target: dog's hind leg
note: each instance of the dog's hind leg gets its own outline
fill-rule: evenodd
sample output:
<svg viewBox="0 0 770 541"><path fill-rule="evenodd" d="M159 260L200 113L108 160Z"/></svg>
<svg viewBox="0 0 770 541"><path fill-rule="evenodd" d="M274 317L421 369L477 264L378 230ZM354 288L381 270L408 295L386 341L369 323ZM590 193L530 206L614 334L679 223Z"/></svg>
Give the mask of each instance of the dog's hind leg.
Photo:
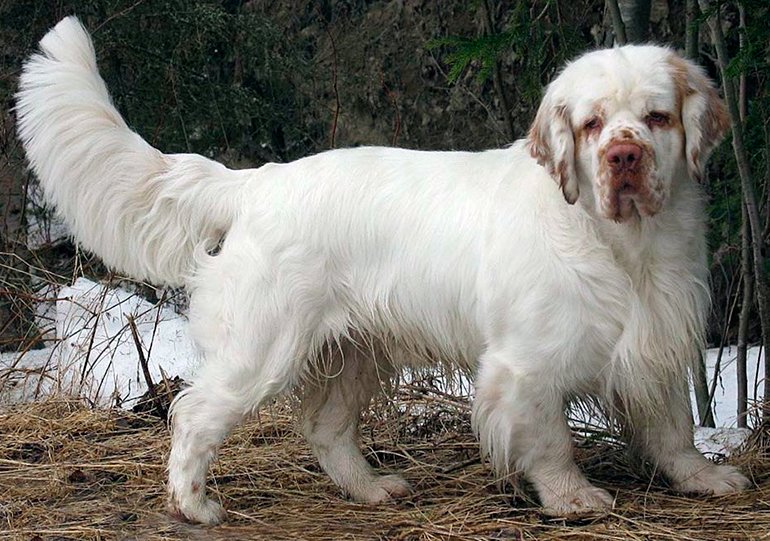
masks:
<svg viewBox="0 0 770 541"><path fill-rule="evenodd" d="M214 460L221 443L238 424L257 410L259 406L289 388L294 377L287 359L288 349L277 346L275 359L281 359L277 364L267 358L257 369L229 370L226 365L231 359L207 359L207 365L202 375L196 379L195 383L176 398L171 408L172 445L168 461L168 487L170 513L180 519L207 524L214 524L222 521L226 515L220 504L206 497L205 483L210 463Z"/></svg>
<svg viewBox="0 0 770 541"><path fill-rule="evenodd" d="M392 374L390 364L379 363L370 352L359 349L351 342L344 342L330 353L331 357L325 366L312 375L304 387L302 396L303 416L303 431L322 468L343 491L358 502L377 503L404 496L410 492L410 485L400 475L378 475L365 459L360 449L358 424L361 412Z"/></svg>
<svg viewBox="0 0 770 541"><path fill-rule="evenodd" d="M172 445L168 461L168 506L171 515L182 520L207 524L215 524L225 519L225 511L220 504L206 497L205 483L209 465L215 458L219 445L243 417L243 411L226 396L221 397L222 391L201 378L197 383L182 392L174 401L171 411Z"/></svg>
<svg viewBox="0 0 770 541"><path fill-rule="evenodd" d="M230 265L216 269L216 280L209 276L193 294L190 312L191 327L203 352L205 360L193 384L176 398L171 408L172 445L168 461L168 481L169 509L172 515L194 522L213 524L224 520L224 510L220 504L205 497L205 483L208 469L220 445L235 426L258 409L260 405L288 389L298 382L307 362L308 350L312 341L314 314L308 309L301 292L273 287L275 283L261 276L235 275L243 266Z"/></svg>

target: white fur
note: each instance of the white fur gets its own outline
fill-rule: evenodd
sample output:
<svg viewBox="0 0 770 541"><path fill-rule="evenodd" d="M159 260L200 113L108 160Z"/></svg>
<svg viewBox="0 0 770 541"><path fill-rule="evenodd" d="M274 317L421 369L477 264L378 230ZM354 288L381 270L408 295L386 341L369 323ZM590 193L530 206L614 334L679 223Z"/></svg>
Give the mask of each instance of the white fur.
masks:
<svg viewBox="0 0 770 541"><path fill-rule="evenodd" d="M171 510L190 520L212 524L225 517L221 505L205 498L205 476L220 444L234 426L275 395L295 388L304 399L304 431L323 468L344 491L360 501L377 502L408 493L409 485L397 475L379 477L366 462L358 448L358 415L386 380L403 366L437 360L477 373L473 422L483 449L500 477L521 471L536 487L546 512L558 514L603 510L612 505L612 496L587 481L573 461L571 439L563 411L569 399L602 399L627 425L630 442L684 491L719 494L745 488L749 482L733 468L709 463L693 448L686 378L701 345L708 300L702 196L689 175L683 147L700 149L702 162L722 132L703 129L697 116L700 102L677 110L683 100L716 100L699 71L659 46L632 47L589 53L568 66L547 91L529 140L488 152L421 152L389 148L334 150L286 164L236 172L196 155L162 155L129 129L114 108L97 70L92 42L76 18L66 18L49 32L24 68L17 97L18 127L33 171L80 243L116 269L156 282L187 285L191 291L190 323L205 360L196 381L175 400L168 486ZM662 200L659 211L642 213L647 197L632 193L626 208L637 212L616 222L608 218L600 196L614 185L598 157L625 126L645 149L646 170L638 186L655 187ZM640 120L651 106L679 116L688 132L649 128ZM585 114L601 101L605 128L587 141L574 138ZM673 57L696 83L688 93L670 64ZM224 236L220 254L206 253ZM555 176L571 206L549 176Z"/></svg>

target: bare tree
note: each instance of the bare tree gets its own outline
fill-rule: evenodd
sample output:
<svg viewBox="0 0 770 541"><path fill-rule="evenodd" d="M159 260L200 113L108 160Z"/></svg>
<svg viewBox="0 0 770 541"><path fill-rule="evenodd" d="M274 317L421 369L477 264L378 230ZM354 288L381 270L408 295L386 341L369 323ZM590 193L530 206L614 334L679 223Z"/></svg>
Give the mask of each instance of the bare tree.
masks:
<svg viewBox="0 0 770 541"><path fill-rule="evenodd" d="M24 178L18 163L18 158L15 154L15 133L10 115L7 111L0 114L0 292L0 350L18 348L24 336L24 329L13 292L19 290L19 280L26 281L23 274L17 271L22 262L17 256L18 248L25 244L25 233L23 215L25 197Z"/></svg>
<svg viewBox="0 0 770 541"><path fill-rule="evenodd" d="M742 302L739 317L737 344L736 374L737 380L737 423L739 427L747 428L748 400L748 381L747 366L748 332L754 295L754 279L751 261L751 233L748 223L748 213L746 204L742 202L741 245L741 278L743 282ZM742 71L739 81L739 114L741 123L745 124L746 112L746 74ZM741 49L745 46L745 9L739 4L739 21L741 32L739 37Z"/></svg>
<svg viewBox="0 0 770 541"><path fill-rule="evenodd" d="M697 18L699 14L698 4L698 0L686 0L685 53L686 57L692 59L697 59L699 48L699 26Z"/></svg>
<svg viewBox="0 0 770 541"><path fill-rule="evenodd" d="M649 35L649 25L651 9L651 0L618 0L617 3L625 25L625 31L628 42L633 43L638 43L646 41Z"/></svg>
<svg viewBox="0 0 770 541"><path fill-rule="evenodd" d="M730 118L733 148L741 183L742 196L747 218L747 236L750 235L751 261L753 268L758 310L760 319L763 350L767 352L768 336L770 329L768 296L770 292L765 271L767 262L762 249L762 227L748 157L743 138L743 124L735 88L726 71L729 58L721 25L719 9L714 7L711 0L699 0L701 11L709 15L707 19L717 57L717 63ZM767 376L770 372L770 356L765 355L765 366L763 418L770 419L770 380Z"/></svg>
<svg viewBox="0 0 770 541"><path fill-rule="evenodd" d="M606 4L610 13L613 29L617 44L621 46L626 44L628 40L627 39L625 27L617 0L607 0Z"/></svg>

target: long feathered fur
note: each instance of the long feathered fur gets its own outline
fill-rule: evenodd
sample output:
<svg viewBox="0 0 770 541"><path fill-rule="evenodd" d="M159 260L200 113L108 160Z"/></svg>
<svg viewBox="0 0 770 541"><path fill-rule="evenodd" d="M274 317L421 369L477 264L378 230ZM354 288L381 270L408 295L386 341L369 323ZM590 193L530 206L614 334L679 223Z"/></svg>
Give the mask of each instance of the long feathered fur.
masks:
<svg viewBox="0 0 770 541"><path fill-rule="evenodd" d="M748 481L733 468L708 463L693 447L686 378L699 351L708 301L704 215L700 190L693 181L724 129L724 108L701 71L664 48L649 46L592 52L570 64L548 88L528 139L505 149L474 153L368 148L331 151L286 164L235 172L195 154L165 155L130 130L113 105L97 69L93 45L81 24L71 16L48 33L22 71L16 107L19 134L44 191L80 243L118 270L154 282L191 287L190 325L205 360L194 383L173 404L173 441L169 464L169 500L171 511L191 520L213 523L224 518L221 506L205 497L205 475L220 443L242 418L277 394L301 384L306 409L303 429L323 468L351 497L377 503L410 491L400 476L378 476L357 446L357 417L379 387L378 380L404 366L440 360L477 373L473 423L484 451L501 477L521 470L534 485L547 512L561 514L605 509L613 503L610 494L589 484L572 460L570 434L562 408L579 397L597 398L618 410L633 444L684 491L724 494L745 487ZM644 164L622 194L600 156L618 142L637 145ZM671 126L652 129L643 120L650 103L670 113ZM592 113L608 123L599 135L579 130ZM333 351L323 367L312 364L326 345ZM375 343L376 361L350 338L360 343ZM633 215L634 209L655 209L655 215ZM219 255L206 252L225 237Z"/></svg>
<svg viewBox="0 0 770 541"><path fill-rule="evenodd" d="M170 285L182 285L193 271L195 252L213 247L230 227L241 203L242 188L246 180L244 173L230 170L218 163L193 154L167 155L155 149L129 128L113 104L97 68L93 45L87 32L75 17L67 17L40 41L40 53L32 56L25 64L20 77L16 103L18 130L31 167L40 181L47 200L53 203L76 239L86 248L96 253L110 266L137 278Z"/></svg>

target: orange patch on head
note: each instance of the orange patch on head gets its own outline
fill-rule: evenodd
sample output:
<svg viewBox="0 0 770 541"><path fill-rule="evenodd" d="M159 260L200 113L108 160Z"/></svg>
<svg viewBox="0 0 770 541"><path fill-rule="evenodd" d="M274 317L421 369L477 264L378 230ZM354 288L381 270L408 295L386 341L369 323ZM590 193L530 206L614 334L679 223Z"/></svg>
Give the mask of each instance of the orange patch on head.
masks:
<svg viewBox="0 0 770 541"><path fill-rule="evenodd" d="M546 162L551 153L550 148L541 128L540 123L537 122L532 125L528 135L528 146L530 154L541 165L545 165Z"/></svg>
<svg viewBox="0 0 770 541"><path fill-rule="evenodd" d="M705 136L712 140L716 140L722 137L725 132L729 129L731 124L729 115L725 106L715 89L708 87L707 98L709 105L707 112L705 130Z"/></svg>
<svg viewBox="0 0 770 541"><path fill-rule="evenodd" d="M683 123L683 106L685 99L695 93L695 91L688 82L688 67L684 60L675 55L671 55L668 59L671 69L671 73L675 88L675 113L671 119L671 127L679 132L682 137L686 137Z"/></svg>
<svg viewBox="0 0 770 541"><path fill-rule="evenodd" d="M703 140L710 142L709 146L716 144L730 127L730 118L724 103L716 90L705 76L694 66L690 66L688 62L676 55L672 54L667 59L671 69L671 74L676 90L676 103L678 114L672 120L673 127L679 130L686 136L684 128L684 121L682 113L685 100L697 93L701 94L706 101L706 105L701 125Z"/></svg>

